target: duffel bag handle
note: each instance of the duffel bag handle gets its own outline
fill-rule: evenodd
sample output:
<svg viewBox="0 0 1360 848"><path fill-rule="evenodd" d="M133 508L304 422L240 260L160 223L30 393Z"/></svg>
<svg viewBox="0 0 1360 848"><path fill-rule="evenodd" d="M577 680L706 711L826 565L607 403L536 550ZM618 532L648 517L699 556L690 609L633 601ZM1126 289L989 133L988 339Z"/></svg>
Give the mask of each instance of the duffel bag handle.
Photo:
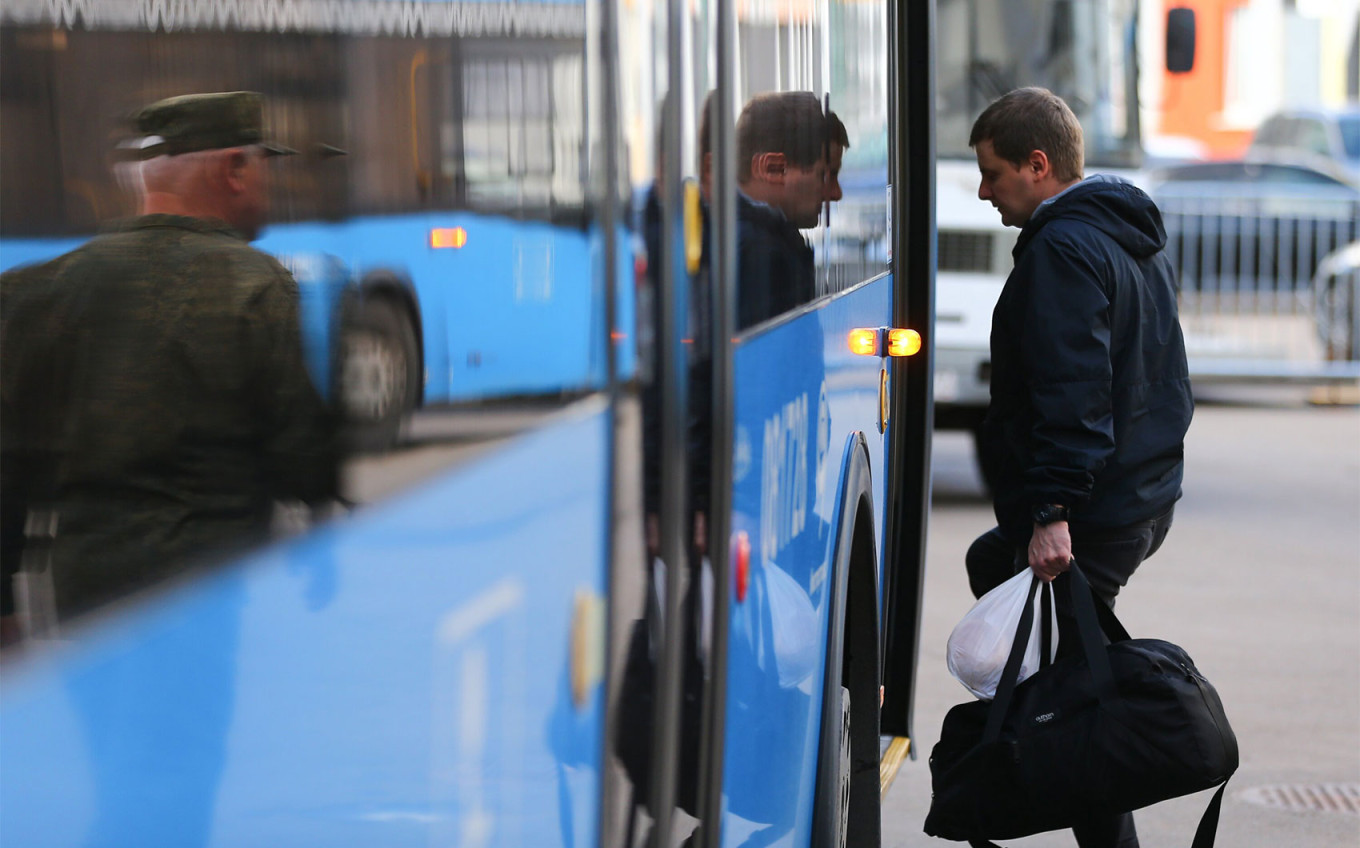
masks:
<svg viewBox="0 0 1360 848"><path fill-rule="evenodd" d="M1097 618L1095 599L1088 582L1074 559L1068 572L1071 603L1071 607L1077 622L1080 642L1087 661L1096 691L1102 705L1118 710L1119 701L1108 654L1105 648Z"/></svg>
<svg viewBox="0 0 1360 848"><path fill-rule="evenodd" d="M1042 585L1050 594L1053 588L1036 577L1031 582L1029 590L1008 658L997 686L980 745L991 743L997 739L1013 693L1028 644L1033 622L1035 595Z"/></svg>
<svg viewBox="0 0 1360 848"><path fill-rule="evenodd" d="M1111 667L1103 640L1094 596L1088 582L1074 560L1068 573L1071 604L1078 626L1078 635L1100 702L1119 712L1122 706L1118 700ZM1017 682L1033 624L1033 602L1040 585L1052 593L1052 586L1036 577L1032 582L1027 599L988 717L981 743L986 744L997 740ZM1105 630L1114 641L1128 640L1128 634L1108 606Z"/></svg>

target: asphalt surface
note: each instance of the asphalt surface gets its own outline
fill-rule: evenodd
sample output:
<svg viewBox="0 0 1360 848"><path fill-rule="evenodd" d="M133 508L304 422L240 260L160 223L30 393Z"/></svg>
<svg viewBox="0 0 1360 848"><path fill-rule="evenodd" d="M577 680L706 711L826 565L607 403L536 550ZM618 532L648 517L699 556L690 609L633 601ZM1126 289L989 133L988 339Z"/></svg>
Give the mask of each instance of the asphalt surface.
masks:
<svg viewBox="0 0 1360 848"><path fill-rule="evenodd" d="M1229 784L1216 844L1230 848L1355 848L1360 845L1360 409L1310 405L1307 391L1236 388L1202 396L1187 441L1186 490L1164 549L1145 563L1119 598L1118 613L1132 635L1166 639L1184 647L1221 695L1241 748L1241 766ZM972 603L962 562L967 545L994 523L975 471L970 441L958 433L937 434L922 651L915 719L918 760L904 764L883 805L884 846L959 845L925 836L921 829L931 796L927 757L948 708L971 697L946 671L944 652L949 632ZM1211 791L1155 805L1135 814L1143 848L1189 846ZM1069 832L1059 832L1004 843L1035 848L1076 845Z"/></svg>

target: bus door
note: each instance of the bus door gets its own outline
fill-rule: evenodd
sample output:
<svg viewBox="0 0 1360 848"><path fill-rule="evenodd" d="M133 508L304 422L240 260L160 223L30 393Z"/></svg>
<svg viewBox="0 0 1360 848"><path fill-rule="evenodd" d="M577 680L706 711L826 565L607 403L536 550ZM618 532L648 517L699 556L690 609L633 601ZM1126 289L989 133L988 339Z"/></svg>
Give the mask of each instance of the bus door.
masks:
<svg viewBox="0 0 1360 848"><path fill-rule="evenodd" d="M632 469L642 486L638 505L645 519L641 556L616 556L611 589L612 674L607 718L612 754L623 769L606 775L605 845L669 845L661 834L706 838L701 822L713 822L701 775L710 772L704 696L717 650L710 642L719 554L710 542L718 531L705 533L709 497L706 473L712 450L707 428L719 418L707 416L709 381L702 376L712 359L708 307L697 299L707 296L704 202L702 198L699 126L703 100L711 85L712 2L664 4L616 3L608 13L617 38L611 80L617 94L618 114L596 113L595 119L617 122L622 206L626 207L637 287L639 467ZM620 401L620 419L629 405Z"/></svg>
<svg viewBox="0 0 1360 848"><path fill-rule="evenodd" d="M890 737L912 739L912 721L920 630L927 530L931 496L931 436L934 424L935 290L936 250L935 189L935 2L889 4L889 84L892 123L889 135L892 190L889 197L891 227L889 241L895 278L893 326L915 328L921 335L921 351L915 356L893 360L891 415L894 421L889 447L887 518L885 530L883 592L884 697L881 732Z"/></svg>
<svg viewBox="0 0 1360 848"><path fill-rule="evenodd" d="M933 227L930 170L908 170L907 156L930 162L930 3L899 11L854 1L779 10L700 2L619 7L619 97L637 236L645 355L641 396L647 555L643 609L631 618L615 604L615 633L648 632L631 641L612 718L628 778L617 786L631 792L618 834L618 844L666 844L657 831L711 846L789 839L792 844L834 844L853 827L855 845L878 841L880 681L888 685L883 730L905 737L909 732L928 483L929 355L914 362L849 350L851 331L912 327L929 340ZM816 112L838 112L851 135L841 175L856 175L812 224L796 223L816 271L805 299L745 322L739 211L749 205L737 125L745 105L769 93L815 97ZM645 719L629 724L627 704L640 704L638 689L646 692ZM840 734L849 711L853 741ZM849 491L853 518L838 507Z"/></svg>

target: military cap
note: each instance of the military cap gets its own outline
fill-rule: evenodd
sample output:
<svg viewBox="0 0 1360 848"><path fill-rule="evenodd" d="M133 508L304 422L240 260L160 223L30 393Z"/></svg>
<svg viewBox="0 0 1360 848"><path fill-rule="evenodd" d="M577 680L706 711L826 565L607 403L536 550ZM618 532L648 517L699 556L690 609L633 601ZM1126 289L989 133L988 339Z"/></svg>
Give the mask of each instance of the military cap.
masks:
<svg viewBox="0 0 1360 848"><path fill-rule="evenodd" d="M265 140L263 129L263 97L257 92L239 91L182 95L161 100L144 107L132 117L137 131L144 136L137 146L140 159L206 150L258 145L271 155L288 155L297 151Z"/></svg>

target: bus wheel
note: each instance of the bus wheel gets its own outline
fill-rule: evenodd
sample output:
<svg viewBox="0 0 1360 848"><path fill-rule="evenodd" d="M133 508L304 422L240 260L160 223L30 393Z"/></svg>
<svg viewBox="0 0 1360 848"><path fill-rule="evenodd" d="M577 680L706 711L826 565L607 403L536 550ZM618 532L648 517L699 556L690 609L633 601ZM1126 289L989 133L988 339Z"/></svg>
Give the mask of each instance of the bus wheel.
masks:
<svg viewBox="0 0 1360 848"><path fill-rule="evenodd" d="M851 697L849 688L841 685L841 724L837 786L838 800L838 811L834 831L836 848L844 848L847 842L851 788L852 759L851 730Z"/></svg>
<svg viewBox="0 0 1360 848"><path fill-rule="evenodd" d="M851 697L850 688L842 684L839 688L839 725L834 724L835 711L825 719L820 757L829 768L823 768L820 763L814 803L813 826L811 848L845 848L849 840L853 763ZM837 689L827 686L826 697L835 697ZM831 738L836 738L836 746L833 750L826 743Z"/></svg>
<svg viewBox="0 0 1360 848"><path fill-rule="evenodd" d="M396 444L402 425L416 404L419 371L414 330L406 314L390 300L382 297L370 297L358 304L341 335L340 376L340 393L347 444L351 449L362 452L376 452L389 449Z"/></svg>

